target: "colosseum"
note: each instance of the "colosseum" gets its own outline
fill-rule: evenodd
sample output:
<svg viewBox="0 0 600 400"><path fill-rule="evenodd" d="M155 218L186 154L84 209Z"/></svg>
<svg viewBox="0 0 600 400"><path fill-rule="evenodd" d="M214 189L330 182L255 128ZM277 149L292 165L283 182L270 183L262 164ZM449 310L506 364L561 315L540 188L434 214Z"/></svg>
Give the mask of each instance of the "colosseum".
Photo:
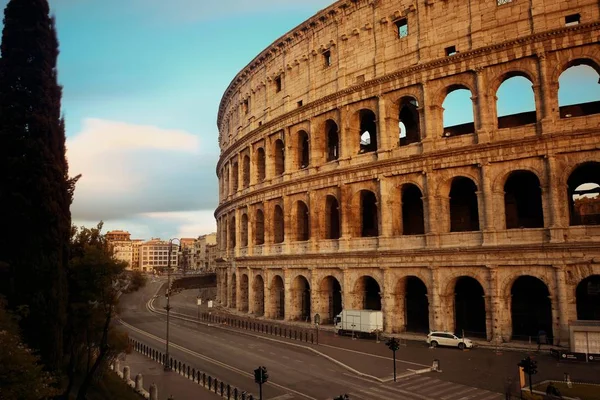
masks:
<svg viewBox="0 0 600 400"><path fill-rule="evenodd" d="M598 89L600 66L600 9L596 0L400 0L339 0L273 42L236 75L222 97L218 115L220 157L216 170L220 182L219 205L215 212L219 241L218 298L221 306L260 318L290 321L309 321L317 312L326 324L343 309L370 309L383 311L385 332L394 333L446 330L497 342L524 340L544 329L557 345L569 342L569 325L576 320L600 320L600 98Z"/></svg>

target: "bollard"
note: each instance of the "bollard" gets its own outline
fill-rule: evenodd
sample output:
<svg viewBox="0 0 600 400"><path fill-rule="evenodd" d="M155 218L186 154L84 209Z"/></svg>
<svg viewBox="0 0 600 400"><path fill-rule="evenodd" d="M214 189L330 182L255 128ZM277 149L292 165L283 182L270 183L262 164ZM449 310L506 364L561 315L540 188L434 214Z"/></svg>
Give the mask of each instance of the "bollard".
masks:
<svg viewBox="0 0 600 400"><path fill-rule="evenodd" d="M441 372L440 366L440 362L439 359L434 359L433 361L432 368L430 368L434 371Z"/></svg>
<svg viewBox="0 0 600 400"><path fill-rule="evenodd" d="M136 391L140 391L143 390L143 377L141 373L138 373L135 378L135 389Z"/></svg>
<svg viewBox="0 0 600 400"><path fill-rule="evenodd" d="M216 394L218 390L218 381L216 377L214 380L214 393Z"/></svg>
<svg viewBox="0 0 600 400"><path fill-rule="evenodd" d="M231 388L229 384L228 384L226 389L227 391L227 399L230 400L231 394Z"/></svg>
<svg viewBox="0 0 600 400"><path fill-rule="evenodd" d="M221 380L220 385L220 395L223 396L224 392L224 384Z"/></svg>
<svg viewBox="0 0 600 400"><path fill-rule="evenodd" d="M125 366L123 369L123 378L127 383L130 379L130 368L129 366Z"/></svg>
<svg viewBox="0 0 600 400"><path fill-rule="evenodd" d="M234 388L233 392L233 396L235 400L239 399L238 398L238 391L237 387L235 388Z"/></svg>
<svg viewBox="0 0 600 400"><path fill-rule="evenodd" d="M114 361L114 371L120 371L120 362L118 358Z"/></svg>
<svg viewBox="0 0 600 400"><path fill-rule="evenodd" d="M154 383L152 383L149 388L149 400L158 400L158 392L157 385Z"/></svg>

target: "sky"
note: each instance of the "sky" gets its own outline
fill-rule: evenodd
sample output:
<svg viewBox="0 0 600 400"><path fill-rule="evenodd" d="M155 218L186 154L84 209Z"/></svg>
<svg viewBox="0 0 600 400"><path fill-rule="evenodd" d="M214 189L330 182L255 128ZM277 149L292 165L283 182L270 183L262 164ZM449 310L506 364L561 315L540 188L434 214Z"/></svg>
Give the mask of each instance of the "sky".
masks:
<svg viewBox="0 0 600 400"><path fill-rule="evenodd" d="M94 226L103 219L105 230L127 229L135 239L194 237L217 230L213 214L218 202L218 187L215 169L219 154L216 118L222 94L236 74L260 52L280 36L330 4L334 0L219 0L50 0L51 8L56 17L60 46L59 81L63 86L62 108L66 120L68 157L71 175L83 174L76 187L72 216L74 225ZM514 78L500 88L509 94L498 98L503 111L533 109L531 83ZM453 99L443 103L451 125L464 122L466 102L470 110L470 93L452 92ZM581 79L591 71L573 74L573 79ZM3 9L8 0L0 0ZM592 96L600 96L597 88Z"/></svg>

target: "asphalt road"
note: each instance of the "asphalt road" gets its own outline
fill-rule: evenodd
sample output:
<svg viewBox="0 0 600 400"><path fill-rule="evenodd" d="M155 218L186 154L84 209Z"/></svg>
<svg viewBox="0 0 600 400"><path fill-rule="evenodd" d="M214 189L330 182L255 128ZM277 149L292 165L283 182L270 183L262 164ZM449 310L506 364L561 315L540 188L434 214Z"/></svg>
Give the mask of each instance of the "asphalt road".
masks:
<svg viewBox="0 0 600 400"><path fill-rule="evenodd" d="M525 355L521 352L504 352L501 356L490 350L479 349L463 352L453 349L429 349L421 343L410 342L397 353L401 361L397 363L398 374L430 365L433 358L440 359L443 373L429 373L402 378L397 382L384 383L362 378L337 364L304 348L257 337L253 334L172 318L170 331L171 355L179 361L254 394L258 391L251 372L261 364L269 369L270 381L264 387L264 399L330 399L342 393L351 394L351 399L462 400L470 399L485 400L500 399L507 376L515 376L517 362ZM383 345L366 340L352 341L351 346L347 346L349 338L339 338L325 334L320 341L329 345L316 348L331 357L362 372L382 378L390 378L392 363L389 350ZM164 353L165 316L149 312L147 302L158 289L163 281L148 284L142 291L123 296L121 300L121 317L132 337ZM540 364L540 379L562 378L564 372L571 372L571 376L600 376L599 370L586 365L560 364L543 355L537 358ZM195 317L197 310L193 303L198 290L182 292L181 296L171 298L177 312L186 310L191 317ZM354 350L339 348L340 345Z"/></svg>

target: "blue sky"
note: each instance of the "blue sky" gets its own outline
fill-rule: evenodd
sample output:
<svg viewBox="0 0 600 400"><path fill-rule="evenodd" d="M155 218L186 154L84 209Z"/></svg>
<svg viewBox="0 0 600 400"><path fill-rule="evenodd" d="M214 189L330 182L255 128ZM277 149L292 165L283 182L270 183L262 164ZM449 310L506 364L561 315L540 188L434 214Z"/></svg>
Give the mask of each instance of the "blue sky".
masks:
<svg viewBox="0 0 600 400"><path fill-rule="evenodd" d="M66 118L68 153L71 175L84 174L77 186L72 212L74 224L90 226L104 219L106 229L126 229L135 237L193 237L216 230L213 212L219 201L215 168L219 155L216 119L219 102L224 91L237 72L274 40L332 2L327 0L258 0L49 0L56 17L60 44L59 79L63 87L63 111ZM518 88L509 87L505 107L533 108L531 89L525 81L525 95L519 95ZM459 99L443 104L453 122L460 124L464 108ZM3 9L8 0L0 0ZM573 79L581 79L582 73L575 75ZM462 100L470 102L468 93ZM592 96L600 97L597 89Z"/></svg>

